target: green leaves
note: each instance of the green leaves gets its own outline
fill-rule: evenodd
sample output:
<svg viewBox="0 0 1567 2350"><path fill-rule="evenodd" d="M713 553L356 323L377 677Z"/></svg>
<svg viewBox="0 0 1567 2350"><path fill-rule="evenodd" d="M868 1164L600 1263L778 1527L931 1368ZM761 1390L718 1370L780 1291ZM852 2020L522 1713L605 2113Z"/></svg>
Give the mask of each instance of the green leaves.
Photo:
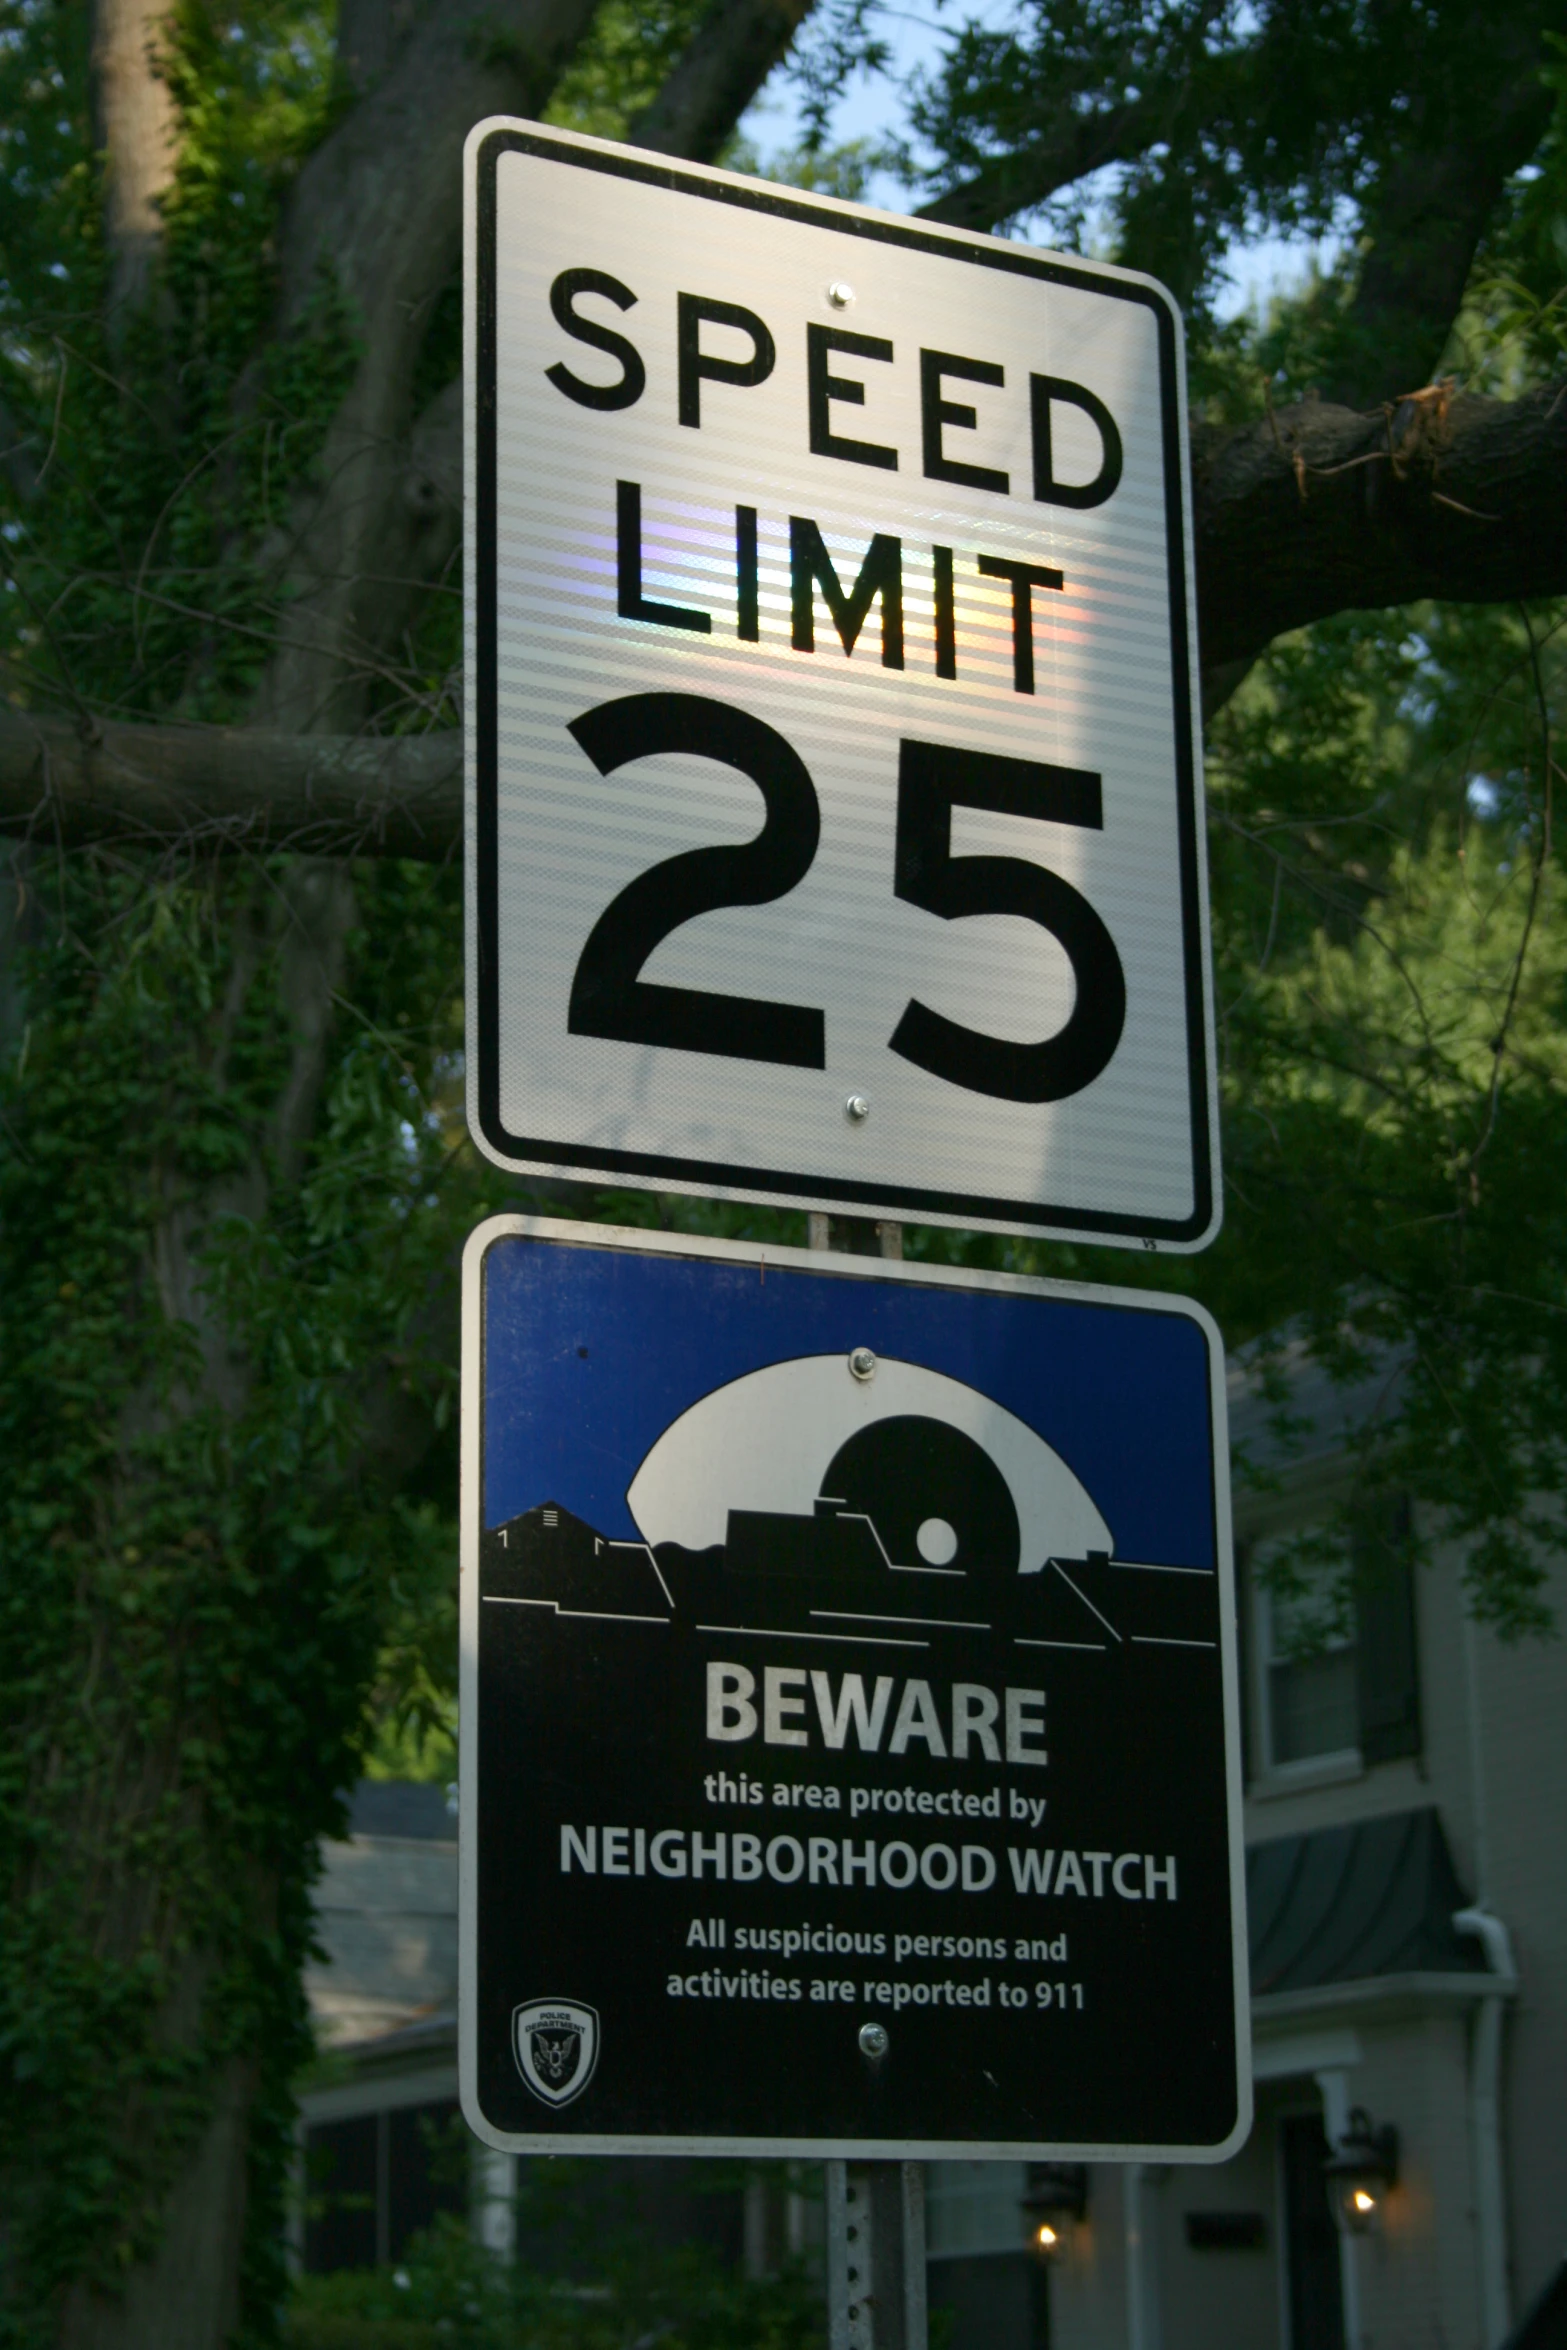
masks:
<svg viewBox="0 0 1567 2350"><path fill-rule="evenodd" d="M316 5L254 0L242 10L183 5L164 69L179 111L182 138L173 184L159 202L165 226L153 297L111 344L100 312L105 270L88 116L84 14L12 4L0 10L0 109L13 168L0 187L0 397L18 462L0 486L0 655L14 702L227 720L241 714L274 638L278 597L266 561L240 552L286 520L290 490L309 475L355 360L355 321L326 277L287 336L275 336L274 229L291 176L330 118L330 12Z"/></svg>
<svg viewBox="0 0 1567 2350"><path fill-rule="evenodd" d="M358 1770L369 1693L387 1637L437 1645L456 1555L449 1504L398 1495L387 1467L366 1473L385 1365L408 1416L399 1471L455 1372L443 1339L414 1325L451 1270L468 1207L449 1183L450 1145L437 1111L461 966L457 877L422 870L367 872L341 987L354 1012L326 1039L314 1136L302 1153L279 1129L298 1054L286 864L150 872L138 861L82 856L53 869L17 977L27 1006L27 1048L0 1071L0 1678L0 1865L13 1892L0 1961L0 2193L10 2222L0 2275L2 2322L26 2329L74 2276L111 2281L156 2242L163 2193L198 2139L230 2056L265 2051L256 2194L261 2305L275 2297L273 2211L287 2145L286 2083L308 2050L299 1978L315 1849Z"/></svg>
<svg viewBox="0 0 1567 2350"><path fill-rule="evenodd" d="M1509 1637L1544 1628L1541 1561L1562 1547L1551 1501L1567 1474L1567 1216L1549 1171L1567 1145L1567 927L1549 824L1556 774L1552 715L1565 673L1547 617L1442 611L1332 624L1275 650L1215 729L1211 755L1217 989L1225 1054L1227 1229L1197 1285L1234 1340L1253 1339L1265 1360L1297 1347L1376 1395L1354 1441L1368 1483L1400 1483L1434 1507L1425 1524L1469 1547L1466 1574L1475 1611Z"/></svg>
<svg viewBox="0 0 1567 2350"><path fill-rule="evenodd" d="M1276 645L1209 731L1207 783L1226 1200L1224 1229L1211 1251L1188 1260L911 1229L908 1256L1082 1279L1183 1289L1201 1298L1267 1390L1284 1459L1320 1451L1325 1436L1300 1407L1350 1425L1357 1509L1399 1490L1418 1499L1419 1555L1456 1543L1472 1612L1508 1640L1554 1629L1542 1596L1546 1565L1565 1548L1558 1498L1567 1487L1567 1007L1567 919L1555 825L1555 720L1567 691L1559 613L1440 607L1343 618Z"/></svg>
<svg viewBox="0 0 1567 2350"><path fill-rule="evenodd" d="M704 0L608 0L598 10L590 31L557 86L544 115L549 122L597 136L624 140L636 116L653 100L705 13Z"/></svg>
<svg viewBox="0 0 1567 2350"><path fill-rule="evenodd" d="M1294 8L1274 5L1242 12L1203 0L1170 0L1151 8L1132 0L1033 0L1005 30L971 21L954 34L941 67L912 97L910 124L930 155L929 184L943 189L1008 155L1018 158L1021 179L1056 156L1071 163L1051 185L1045 168L1033 204L1045 204L1045 241L1078 241L1089 226L1084 202L1104 203L1119 258L1159 275L1200 312L1232 238L1265 227L1326 232L1345 188L1362 185L1412 61L1411 41L1395 14L1373 14L1346 4L1313 8L1308 24ZM1102 166L1119 166L1114 182L1087 197L1073 183Z"/></svg>
<svg viewBox="0 0 1567 2350"><path fill-rule="evenodd" d="M628 2342L656 2340L684 2350L820 2350L824 2329L820 2285L795 2261L768 2279L744 2279L705 2245L669 2246L634 2221L626 2196L587 2163L567 2157L526 2166L519 2215L522 2240L538 2249L508 2268L474 2243L466 2223L448 2217L420 2236L394 2268L298 2280L283 2330L286 2350L418 2350L449 2339L485 2350L623 2350ZM710 2164L734 2191L739 2166ZM814 2175L790 2184L818 2192Z"/></svg>

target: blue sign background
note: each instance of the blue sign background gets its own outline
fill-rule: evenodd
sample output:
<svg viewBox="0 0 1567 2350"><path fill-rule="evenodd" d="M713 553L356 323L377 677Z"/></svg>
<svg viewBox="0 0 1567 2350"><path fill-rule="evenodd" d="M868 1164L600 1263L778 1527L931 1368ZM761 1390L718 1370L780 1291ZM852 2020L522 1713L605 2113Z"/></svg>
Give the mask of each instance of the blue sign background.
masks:
<svg viewBox="0 0 1567 2350"><path fill-rule="evenodd" d="M549 1499L614 1540L637 1536L624 1496L645 1453L678 1415L714 1388L774 1362L862 1345L968 1382L1031 1425L1081 1479L1112 1529L1119 1558L1212 1570L1217 1562L1207 1343L1200 1325L1180 1312L800 1271L515 1237L492 1243L485 1258L484 1525L492 1528Z"/></svg>

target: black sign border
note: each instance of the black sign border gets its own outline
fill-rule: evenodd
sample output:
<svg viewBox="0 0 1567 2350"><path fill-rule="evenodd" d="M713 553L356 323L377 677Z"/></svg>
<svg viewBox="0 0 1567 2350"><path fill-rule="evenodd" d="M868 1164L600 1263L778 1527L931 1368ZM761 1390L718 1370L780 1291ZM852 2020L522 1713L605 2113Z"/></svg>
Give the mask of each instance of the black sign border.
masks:
<svg viewBox="0 0 1567 2350"><path fill-rule="evenodd" d="M654 1187L705 1187L788 1205L805 1200L1012 1229L1193 1249L1216 1237L1193 723L1191 624L1187 604L1184 462L1174 306L1153 283L1113 277L1006 243L975 244L893 216L869 217L829 208L767 183L734 183L698 175L660 158L572 142L541 129L506 124L476 142L477 244L473 418L475 469L474 553L476 690L471 722L476 796L477 1123L482 1144L504 1163L586 1177L640 1178ZM497 202L498 161L513 151L850 235L1133 302L1151 310L1156 319L1160 365L1190 1118L1194 1208L1184 1219L1165 1219L848 1179L826 1178L662 1154L554 1143L510 1133L500 1106L498 771Z"/></svg>

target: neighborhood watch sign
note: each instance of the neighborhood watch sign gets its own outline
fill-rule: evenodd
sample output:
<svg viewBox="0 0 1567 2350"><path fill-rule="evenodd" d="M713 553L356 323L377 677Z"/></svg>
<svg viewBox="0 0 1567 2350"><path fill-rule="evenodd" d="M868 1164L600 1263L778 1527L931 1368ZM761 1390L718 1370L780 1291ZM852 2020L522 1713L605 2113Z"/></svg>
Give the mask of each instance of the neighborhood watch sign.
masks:
<svg viewBox="0 0 1567 2350"><path fill-rule="evenodd" d="M1183 1300L521 1219L497 1219L473 1237L466 1262L463 1656L463 2091L469 2123L494 2145L966 2154L1228 2154L1249 2121L1221 1357L1211 1323Z"/></svg>

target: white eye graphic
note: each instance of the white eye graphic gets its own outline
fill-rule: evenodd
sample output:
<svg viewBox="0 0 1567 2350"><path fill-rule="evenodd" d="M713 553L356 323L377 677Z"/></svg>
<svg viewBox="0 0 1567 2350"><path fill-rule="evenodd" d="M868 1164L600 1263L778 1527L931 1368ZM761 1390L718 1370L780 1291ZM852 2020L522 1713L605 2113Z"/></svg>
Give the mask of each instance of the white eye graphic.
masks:
<svg viewBox="0 0 1567 2350"><path fill-rule="evenodd" d="M730 1512L810 1519L830 1503L836 1513L868 1516L890 1565L924 1572L1038 1573L1051 1558L1078 1560L1114 1549L1112 1534L1084 1486L1055 1451L1021 1419L964 1382L898 1359L879 1358L870 1379L851 1375L845 1354L797 1358L749 1374L706 1395L674 1421L645 1456L627 1493L628 1506L645 1542L701 1553L730 1540Z"/></svg>

